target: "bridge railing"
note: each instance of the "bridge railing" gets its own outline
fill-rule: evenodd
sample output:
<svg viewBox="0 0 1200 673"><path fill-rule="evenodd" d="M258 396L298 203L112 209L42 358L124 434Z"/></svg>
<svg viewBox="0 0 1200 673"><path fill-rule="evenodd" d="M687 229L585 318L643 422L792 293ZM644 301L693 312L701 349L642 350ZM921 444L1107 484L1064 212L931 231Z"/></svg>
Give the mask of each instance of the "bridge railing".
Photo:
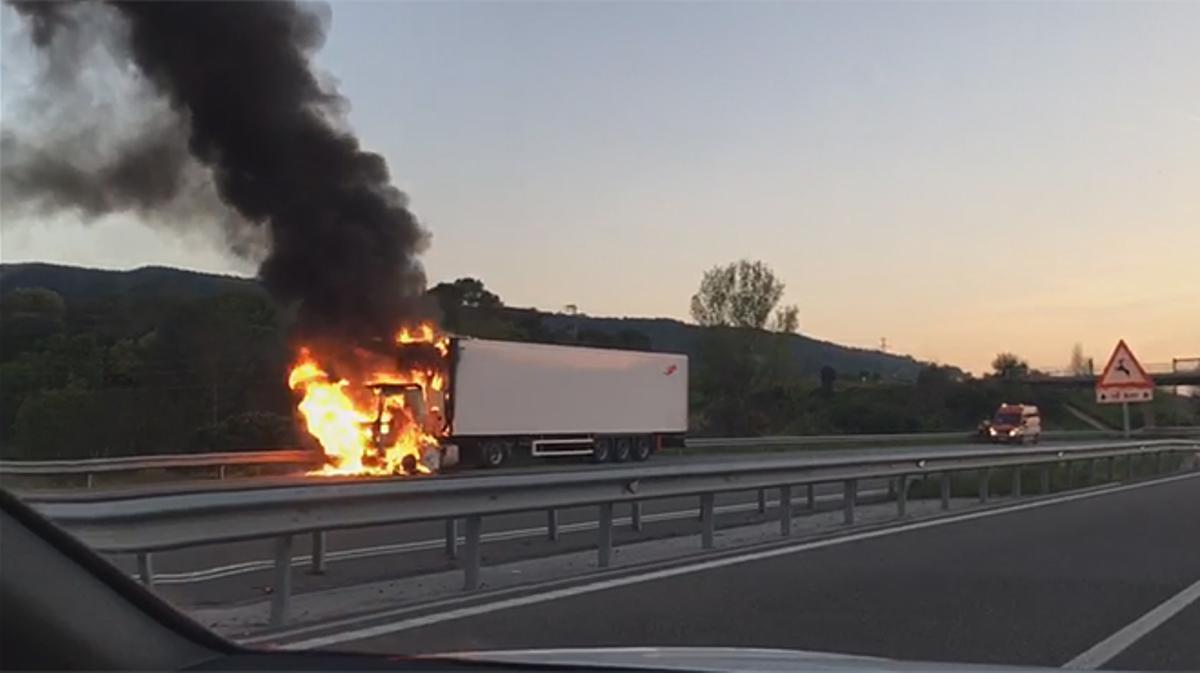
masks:
<svg viewBox="0 0 1200 673"><path fill-rule="evenodd" d="M1175 358L1168 362L1152 362L1140 363L1145 371L1152 376L1156 374L1171 374L1200 371L1200 358ZM1039 375L1055 377L1071 377L1098 376L1101 372L1102 364L1098 367L1093 367L1092 371L1086 371L1080 372L1068 367L1031 367L1030 375Z"/></svg>
<svg viewBox="0 0 1200 673"><path fill-rule="evenodd" d="M312 535L314 568L324 567L325 531L439 520L446 521L447 553L458 556L458 522L464 523L465 541L460 558L466 591L476 590L480 585L482 521L487 516L534 511L547 511L548 534L554 539L559 509L586 506L598 507L596 550L600 568L612 563L614 505L630 503L639 522L641 501L684 496L699 498L701 548L715 547L715 497L718 493L758 491L760 512L766 512L765 489L778 489L780 536L792 535L793 488L806 485L810 502L814 484L841 483L844 523L854 524L859 481L885 479L896 485L896 516L906 516L909 479L939 476L942 509L950 509L951 475L965 472L977 475L980 502L988 502L990 477L997 468L1041 468L1041 494L1050 492L1050 467L1089 460L1093 476L1098 462L1107 461L1107 475L1112 479L1115 460L1126 459L1130 475L1134 461L1151 461L1155 472L1162 472L1166 455L1200 453L1200 440L1112 441L1066 446L1000 447L968 450L920 449L869 454L771 454L752 461L737 459L615 466L611 469L467 476L449 479L370 480L268 488L226 489L136 497L103 496L94 492L32 496L26 500L97 551L137 555L139 574L146 584L153 584L152 553L189 547L261 539L274 539L274 576L270 620L275 626L285 622L291 593L292 553L295 535ZM1013 495L1020 495L1022 469L1013 470Z"/></svg>

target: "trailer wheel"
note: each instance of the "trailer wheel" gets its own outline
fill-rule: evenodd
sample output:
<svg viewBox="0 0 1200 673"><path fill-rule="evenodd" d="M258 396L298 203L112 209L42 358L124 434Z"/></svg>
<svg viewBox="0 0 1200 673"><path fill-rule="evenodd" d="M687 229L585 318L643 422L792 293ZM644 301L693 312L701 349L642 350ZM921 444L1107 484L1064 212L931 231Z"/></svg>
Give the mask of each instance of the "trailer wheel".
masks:
<svg viewBox="0 0 1200 673"><path fill-rule="evenodd" d="M641 435L634 438L631 456L633 460L639 462L647 460L651 456L653 445L650 436Z"/></svg>
<svg viewBox="0 0 1200 673"><path fill-rule="evenodd" d="M597 437L594 442L592 458L592 462L597 463L603 463L608 461L612 452L612 440L608 438L601 438Z"/></svg>
<svg viewBox="0 0 1200 673"><path fill-rule="evenodd" d="M614 462L622 463L628 461L631 455L632 443L628 437L619 437L614 442L613 454L612 458Z"/></svg>
<svg viewBox="0 0 1200 673"><path fill-rule="evenodd" d="M508 456L508 452L505 446L502 442L484 442L479 447L479 456L481 467L492 468L500 467L506 460Z"/></svg>

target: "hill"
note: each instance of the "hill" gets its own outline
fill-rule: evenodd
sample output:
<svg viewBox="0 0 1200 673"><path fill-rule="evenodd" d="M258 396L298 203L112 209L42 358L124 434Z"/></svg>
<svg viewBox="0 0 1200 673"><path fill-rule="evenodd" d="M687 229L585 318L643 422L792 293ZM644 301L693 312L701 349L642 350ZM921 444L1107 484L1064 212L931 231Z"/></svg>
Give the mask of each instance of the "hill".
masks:
<svg viewBox="0 0 1200 673"><path fill-rule="evenodd" d="M0 264L0 296L18 288L45 288L59 294L69 307L117 301L127 306L158 307L178 301L212 298L224 294L250 293L262 296L264 292L255 280L172 268L150 266L126 271L117 271L39 263ZM505 307L502 312L508 322L529 326L525 334L512 334L514 338L538 341L562 341L563 334L590 335L594 344L645 348L659 351L682 352L694 357L698 354L698 338L705 328L666 318L599 317L542 312L535 309ZM842 377L855 378L864 376L896 381L914 381L923 364L910 357L848 347L798 334L787 337L788 349L796 374L814 378L823 366L833 367Z"/></svg>
<svg viewBox="0 0 1200 673"><path fill-rule="evenodd" d="M184 299L205 298L228 292L262 292L257 282L250 279L165 267L151 266L125 271L119 271L40 263L18 263L14 264L0 264L0 296L16 288L44 288L59 293L67 303L91 302L118 296L135 299Z"/></svg>

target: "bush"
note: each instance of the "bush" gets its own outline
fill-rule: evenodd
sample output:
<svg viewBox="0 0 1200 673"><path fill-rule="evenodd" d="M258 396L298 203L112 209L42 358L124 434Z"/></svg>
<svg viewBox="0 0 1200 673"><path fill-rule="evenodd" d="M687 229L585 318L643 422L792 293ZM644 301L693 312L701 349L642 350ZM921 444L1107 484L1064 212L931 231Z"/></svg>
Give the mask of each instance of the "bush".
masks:
<svg viewBox="0 0 1200 673"><path fill-rule="evenodd" d="M228 417L217 423L211 423L197 429L190 449L194 452L214 452L243 451L290 447L296 446L296 423L291 417L265 412L247 412Z"/></svg>

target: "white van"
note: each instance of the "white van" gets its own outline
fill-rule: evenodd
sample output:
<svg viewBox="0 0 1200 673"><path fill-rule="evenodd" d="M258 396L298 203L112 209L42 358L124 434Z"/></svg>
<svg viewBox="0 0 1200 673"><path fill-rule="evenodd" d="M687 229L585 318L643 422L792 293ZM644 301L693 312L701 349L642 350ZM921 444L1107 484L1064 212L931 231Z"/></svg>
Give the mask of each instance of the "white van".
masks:
<svg viewBox="0 0 1200 673"><path fill-rule="evenodd" d="M998 409L988 429L989 439L994 442L1033 443L1039 443L1042 430L1040 414L1037 406L1021 404L1002 404Z"/></svg>

